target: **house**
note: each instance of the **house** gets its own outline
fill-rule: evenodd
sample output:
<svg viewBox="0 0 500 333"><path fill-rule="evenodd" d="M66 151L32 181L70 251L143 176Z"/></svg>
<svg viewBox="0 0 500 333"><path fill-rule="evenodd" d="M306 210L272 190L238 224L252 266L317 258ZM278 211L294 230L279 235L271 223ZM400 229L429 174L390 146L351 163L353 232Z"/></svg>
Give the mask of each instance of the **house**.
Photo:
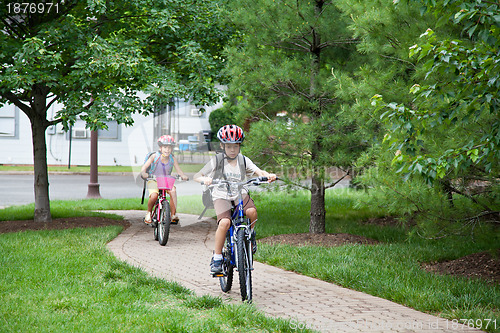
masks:
<svg viewBox="0 0 500 333"><path fill-rule="evenodd" d="M134 123L131 127L113 122L107 122L108 130L98 130L98 165L110 165L135 166L142 165L146 154L157 149L156 139L160 136L166 134L172 135L179 144L176 149L181 161L186 157L188 161L193 161L193 151L199 151L208 150L205 141L210 135L210 126L208 118L211 111L220 107L222 103L206 108L206 112L201 112L197 107L182 99L174 99L174 106L158 107L154 115L145 116L137 114L133 115ZM28 117L20 110L12 104L5 104L0 109L0 164L9 164L28 165L33 164L33 151L31 127ZM47 164L52 165L90 165L90 130L86 129L84 121L78 120L71 129L71 133L63 130L62 125L58 124L50 127L46 130L47 154ZM49 119L54 117L56 113L62 106L55 102L48 111Z"/></svg>

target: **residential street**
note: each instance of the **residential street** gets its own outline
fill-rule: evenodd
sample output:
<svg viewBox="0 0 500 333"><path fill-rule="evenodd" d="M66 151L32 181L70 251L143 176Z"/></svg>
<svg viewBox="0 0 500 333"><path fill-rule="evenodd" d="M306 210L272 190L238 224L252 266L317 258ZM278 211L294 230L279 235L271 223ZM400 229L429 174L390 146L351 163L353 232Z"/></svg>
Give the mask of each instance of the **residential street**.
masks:
<svg viewBox="0 0 500 333"><path fill-rule="evenodd" d="M33 175L28 173L0 172L0 209L12 205L22 205L34 202ZM88 191L88 185L91 177L87 174L53 173L49 174L49 195L51 200L72 200L85 199ZM136 183L135 179L131 173L117 174L108 173L99 175L98 181L100 185L100 193L103 199L130 198L142 197L142 182ZM190 174L190 181L180 181L176 182L177 191L179 196L201 194L202 190L201 185L191 180L194 175ZM345 180L338 184L335 188L346 187L349 185L349 181Z"/></svg>
<svg viewBox="0 0 500 333"><path fill-rule="evenodd" d="M0 208L12 205L20 205L34 202L34 192L33 187L34 179L32 174L5 172L0 174ZM88 186L90 178L89 174L49 174L49 195L51 200L58 200L85 199L88 191ZM136 184L135 180L132 174L105 174L99 175L100 193L102 198L109 199L142 197L142 183ZM201 186L197 183L193 181L176 182L179 196L186 195L201 194Z"/></svg>

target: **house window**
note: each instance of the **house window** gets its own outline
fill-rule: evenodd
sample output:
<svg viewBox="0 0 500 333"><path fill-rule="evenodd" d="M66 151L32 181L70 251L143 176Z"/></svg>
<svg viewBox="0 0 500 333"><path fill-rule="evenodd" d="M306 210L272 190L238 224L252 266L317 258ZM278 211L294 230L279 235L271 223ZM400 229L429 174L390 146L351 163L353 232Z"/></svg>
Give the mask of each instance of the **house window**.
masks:
<svg viewBox="0 0 500 333"><path fill-rule="evenodd" d="M5 105L0 108L0 138L13 138L17 137L17 132L18 124L17 120L18 116L18 111L16 106L10 105Z"/></svg>
<svg viewBox="0 0 500 333"><path fill-rule="evenodd" d="M99 139L112 140L118 140L119 138L119 131L120 127L116 121L110 121L106 122L108 128L105 130L98 129L98 137Z"/></svg>
<svg viewBox="0 0 500 333"><path fill-rule="evenodd" d="M109 127L106 129L98 129L98 140L113 140L115 141L120 140L120 128L119 124L115 121L107 121L106 124ZM72 128L72 139L85 139L89 140L91 135L91 130L85 127L85 122L81 120L77 120ZM69 133L66 133L66 139L69 140Z"/></svg>

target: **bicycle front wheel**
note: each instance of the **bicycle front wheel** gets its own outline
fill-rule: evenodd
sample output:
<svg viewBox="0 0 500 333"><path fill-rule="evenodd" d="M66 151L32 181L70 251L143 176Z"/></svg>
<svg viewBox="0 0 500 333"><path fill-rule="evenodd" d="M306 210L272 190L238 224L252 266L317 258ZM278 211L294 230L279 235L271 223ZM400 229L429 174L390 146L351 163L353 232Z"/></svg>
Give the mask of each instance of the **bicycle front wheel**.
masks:
<svg viewBox="0 0 500 333"><path fill-rule="evenodd" d="M237 233L236 251L237 253L237 267L239 275L240 290L242 301L246 301L251 302L252 298L252 288L251 269L250 256L249 249L251 252L250 245L250 241L246 239L245 230L244 228L238 228Z"/></svg>
<svg viewBox="0 0 500 333"><path fill-rule="evenodd" d="M170 211L169 202L165 200L162 204L161 214L157 227L158 240L160 245L164 246L167 244L169 236L170 225L171 221L170 216Z"/></svg>
<svg viewBox="0 0 500 333"><path fill-rule="evenodd" d="M233 277L233 270L234 266L231 262L231 256L229 240L229 232L226 238L226 242L223 249L223 270L224 276L219 277L220 286L222 291L226 292L230 291L232 287Z"/></svg>

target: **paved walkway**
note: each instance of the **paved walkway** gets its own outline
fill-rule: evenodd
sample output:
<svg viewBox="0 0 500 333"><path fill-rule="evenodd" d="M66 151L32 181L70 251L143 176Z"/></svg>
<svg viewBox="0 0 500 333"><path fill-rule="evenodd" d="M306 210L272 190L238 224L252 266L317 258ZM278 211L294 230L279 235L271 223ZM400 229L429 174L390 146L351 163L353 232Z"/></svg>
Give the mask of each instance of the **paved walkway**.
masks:
<svg viewBox="0 0 500 333"><path fill-rule="evenodd" d="M323 332L480 332L473 329L399 305L393 302L270 266L256 262L253 277L253 301L257 308L267 315L292 319L290 328L307 327ZM113 211L122 215L132 224L129 228L108 244L109 249L119 258L158 277L178 282L200 295L207 294L220 297L230 302L240 302L239 285L236 275L233 284L232 290L227 294L222 292L217 279L212 278L209 272L209 264L212 253L216 225L214 220L206 218L200 222L195 215L178 214L182 222L178 225L172 225L168 243L164 248L154 241L152 228L142 223L143 211ZM160 252L162 256L151 256L154 251Z"/></svg>

